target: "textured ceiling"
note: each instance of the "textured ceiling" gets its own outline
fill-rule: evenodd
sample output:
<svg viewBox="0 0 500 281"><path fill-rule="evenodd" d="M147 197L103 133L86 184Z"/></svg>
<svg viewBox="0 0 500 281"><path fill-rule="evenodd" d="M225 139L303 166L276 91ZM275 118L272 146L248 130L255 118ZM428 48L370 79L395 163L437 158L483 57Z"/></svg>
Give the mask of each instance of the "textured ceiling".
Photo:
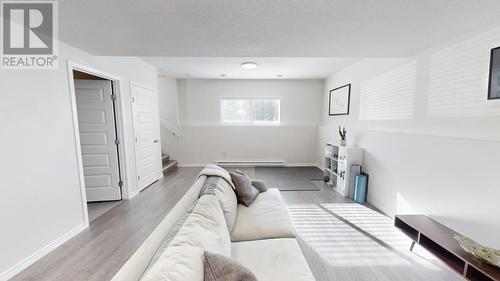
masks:
<svg viewBox="0 0 500 281"><path fill-rule="evenodd" d="M113 55L167 57L351 57L408 56L419 50L482 27L500 22L500 0L336 0L120 0L60 0L60 38L65 42L98 55Z"/></svg>
<svg viewBox="0 0 500 281"><path fill-rule="evenodd" d="M324 79L334 72L343 68L354 61L356 59L342 58L264 58L247 57L241 58L186 58L180 57L172 58L158 57L152 58L142 58L142 59L157 67L160 75L171 77L190 79L194 78L199 79L306 79ZM254 61L258 63L258 68L254 70L249 70L241 68L241 63L246 61Z"/></svg>

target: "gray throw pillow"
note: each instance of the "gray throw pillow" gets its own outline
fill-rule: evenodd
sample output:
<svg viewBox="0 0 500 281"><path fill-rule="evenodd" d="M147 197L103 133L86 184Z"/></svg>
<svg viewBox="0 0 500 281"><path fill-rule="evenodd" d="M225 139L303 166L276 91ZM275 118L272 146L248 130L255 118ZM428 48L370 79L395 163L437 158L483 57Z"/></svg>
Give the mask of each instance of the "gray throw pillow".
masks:
<svg viewBox="0 0 500 281"><path fill-rule="evenodd" d="M221 255L215 254L205 251L204 254L204 281L258 281L254 274L247 268L242 265L236 261L232 259Z"/></svg>
<svg viewBox="0 0 500 281"><path fill-rule="evenodd" d="M248 176L235 172L236 173L230 172L231 178L236 188L235 191L238 201L242 204L246 206L250 206L255 199L259 195L259 190L253 186L252 187L251 181Z"/></svg>

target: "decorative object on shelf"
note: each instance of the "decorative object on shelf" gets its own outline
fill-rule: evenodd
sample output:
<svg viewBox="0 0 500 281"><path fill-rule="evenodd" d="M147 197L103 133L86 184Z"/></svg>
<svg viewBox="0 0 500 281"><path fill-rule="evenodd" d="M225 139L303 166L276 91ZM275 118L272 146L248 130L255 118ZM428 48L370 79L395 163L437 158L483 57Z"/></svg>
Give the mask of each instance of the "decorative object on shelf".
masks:
<svg viewBox="0 0 500 281"><path fill-rule="evenodd" d="M498 250L484 246L476 242L471 239L459 234L454 234L454 238L458 241L461 247L466 251L471 254L475 257L482 261L490 264L500 268L500 250Z"/></svg>
<svg viewBox="0 0 500 281"><path fill-rule="evenodd" d="M345 146L346 144L346 137L347 131L345 127L343 127L339 126L339 134L341 138L341 140L340 145Z"/></svg>
<svg viewBox="0 0 500 281"><path fill-rule="evenodd" d="M349 115L350 98L350 94L351 84L348 84L343 86L336 88L330 91L329 96L329 116L340 115Z"/></svg>
<svg viewBox="0 0 500 281"><path fill-rule="evenodd" d="M325 149L325 157L329 157L329 158L333 157L333 150L331 146L326 146Z"/></svg>
<svg viewBox="0 0 500 281"><path fill-rule="evenodd" d="M498 47L491 50L490 64L489 81L488 94L488 98L489 100L496 99L500 99L500 47Z"/></svg>

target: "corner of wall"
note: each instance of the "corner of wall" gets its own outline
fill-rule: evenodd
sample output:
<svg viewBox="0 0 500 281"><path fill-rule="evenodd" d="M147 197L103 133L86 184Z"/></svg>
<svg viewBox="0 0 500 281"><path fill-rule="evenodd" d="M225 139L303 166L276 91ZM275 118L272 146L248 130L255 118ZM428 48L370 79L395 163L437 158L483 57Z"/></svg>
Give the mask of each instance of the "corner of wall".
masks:
<svg viewBox="0 0 500 281"><path fill-rule="evenodd" d="M84 222L83 224L79 225L68 232L64 234L47 245L37 251L23 260L13 266L2 273L0 273L0 281L6 281L10 279L51 252L55 250L55 249L71 239L87 228L88 228L89 224Z"/></svg>

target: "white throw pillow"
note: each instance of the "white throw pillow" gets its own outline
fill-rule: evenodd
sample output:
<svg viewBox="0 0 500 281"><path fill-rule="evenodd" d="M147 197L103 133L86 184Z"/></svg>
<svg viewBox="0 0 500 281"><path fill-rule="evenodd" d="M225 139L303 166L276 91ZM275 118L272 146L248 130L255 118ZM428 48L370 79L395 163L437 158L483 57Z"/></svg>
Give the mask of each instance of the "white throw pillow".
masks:
<svg viewBox="0 0 500 281"><path fill-rule="evenodd" d="M223 213L218 201L213 195L204 195L199 199L192 212L173 240L156 262L141 280L148 281L168 280L169 281L203 281L203 252L208 251L229 257L231 253L231 244L229 234Z"/></svg>

